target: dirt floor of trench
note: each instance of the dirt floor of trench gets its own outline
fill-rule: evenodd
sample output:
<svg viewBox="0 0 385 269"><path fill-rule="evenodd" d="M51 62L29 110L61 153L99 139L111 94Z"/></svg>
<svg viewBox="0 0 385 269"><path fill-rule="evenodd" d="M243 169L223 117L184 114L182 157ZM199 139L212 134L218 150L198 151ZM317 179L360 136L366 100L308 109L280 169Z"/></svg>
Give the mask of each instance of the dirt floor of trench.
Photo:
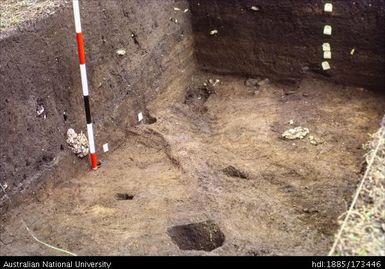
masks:
<svg viewBox="0 0 385 269"><path fill-rule="evenodd" d="M23 219L39 240L81 255L325 255L331 246L339 215L345 211L362 172L363 152L362 146L368 139L368 134L376 131L385 106L385 97L364 89L341 86L307 76L299 85L285 86L263 81L260 86L246 85L244 78L197 73L188 89L169 89L169 91L186 91L185 98L173 100L167 92L148 109L157 122L128 129L127 139L119 149L104 156L100 169L40 190L31 198L3 215L0 230L1 255L61 255L35 241L22 224ZM302 140L288 141L281 138L283 131L298 126L310 128L310 134L322 143L316 146L310 143L309 136ZM214 86L208 82L208 87L202 86L209 78L221 80Z"/></svg>

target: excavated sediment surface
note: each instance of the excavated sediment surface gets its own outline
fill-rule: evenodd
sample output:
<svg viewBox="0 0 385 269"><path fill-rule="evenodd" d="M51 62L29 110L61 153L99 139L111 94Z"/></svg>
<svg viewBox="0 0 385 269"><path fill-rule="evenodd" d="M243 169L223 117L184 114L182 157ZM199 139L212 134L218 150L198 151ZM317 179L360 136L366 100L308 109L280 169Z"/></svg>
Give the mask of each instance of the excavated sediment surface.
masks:
<svg viewBox="0 0 385 269"><path fill-rule="evenodd" d="M35 241L22 224L23 221L40 240L81 255L321 255L329 250L337 225L337 217L345 211L362 172L363 145L378 127L376 123L384 113L385 97L378 92L383 91L385 0L334 1L334 13L325 15L322 3L292 0L267 1L126 0L82 1L82 15L97 148L108 142L112 151L107 153L97 152L102 165L98 171L89 172L87 160L79 161L64 145L67 128L84 129L84 116L75 41L69 39L74 29L70 1L59 1L61 6L40 16L33 8L28 11L37 16L20 24L9 19L0 33L0 119L0 182L9 194L19 193L31 186L28 194L11 195L12 204L0 193L0 255L60 255ZM298 126L308 128L311 134L302 140L288 141L281 138L283 131ZM320 71L323 41L332 44L331 71ZM261 76L287 84L283 85L258 80L246 82L245 76ZM321 32L325 24L333 25L333 36L325 37ZM376 93L364 89L337 85L331 81L381 90ZM199 69L211 72L242 76L236 77L198 73ZM144 121L140 126L136 115L144 112ZM45 110L41 117L35 113L42 105ZM126 55L117 56L117 49L125 49ZM314 73L322 73L324 80L314 77ZM21 18L21 13L8 19Z"/></svg>
<svg viewBox="0 0 385 269"><path fill-rule="evenodd" d="M64 180L54 186L47 185L19 206L3 214L0 234L2 255L59 255L33 240L21 223L22 218L39 239L81 255L325 255L329 249L337 226L336 219L346 208L361 173L362 145L368 138L367 134L375 131L377 119L381 118L385 104L385 98L379 94L360 88L344 87L307 76L297 88L265 82L260 87L246 86L244 78L196 74L184 89L174 84L149 105L149 112L156 119L155 123L126 129L127 139L123 145L103 158L100 170ZM281 139L281 133L295 125L309 128L310 134L323 142L317 146L312 145L308 139L289 141ZM207 87L202 86L210 78L222 81L214 87L209 83ZM184 94L171 98L169 93L178 90Z"/></svg>

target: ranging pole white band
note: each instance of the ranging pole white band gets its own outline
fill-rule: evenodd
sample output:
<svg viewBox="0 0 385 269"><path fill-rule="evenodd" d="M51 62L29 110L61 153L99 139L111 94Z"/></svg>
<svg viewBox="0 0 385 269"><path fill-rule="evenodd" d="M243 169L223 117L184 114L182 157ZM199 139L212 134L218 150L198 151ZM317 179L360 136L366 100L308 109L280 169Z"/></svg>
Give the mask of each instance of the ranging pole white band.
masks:
<svg viewBox="0 0 385 269"><path fill-rule="evenodd" d="M89 142L90 148L90 152L91 154L95 153L95 146L94 137L93 128L92 124L87 124L87 130Z"/></svg>
<svg viewBox="0 0 385 269"><path fill-rule="evenodd" d="M81 25L80 12L79 1L77 0L73 0L73 8L75 23L75 29L77 33L81 33L82 31Z"/></svg>
<svg viewBox="0 0 385 269"><path fill-rule="evenodd" d="M88 81L87 76L86 65L84 64L80 64L81 79L82 85L83 95L85 96L89 96Z"/></svg>

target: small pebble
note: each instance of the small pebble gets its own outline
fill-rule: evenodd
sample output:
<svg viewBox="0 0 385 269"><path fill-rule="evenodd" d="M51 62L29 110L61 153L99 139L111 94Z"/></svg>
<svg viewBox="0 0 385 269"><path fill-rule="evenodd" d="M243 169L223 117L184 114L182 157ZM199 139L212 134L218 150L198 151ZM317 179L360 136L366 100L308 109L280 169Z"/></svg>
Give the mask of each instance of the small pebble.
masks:
<svg viewBox="0 0 385 269"><path fill-rule="evenodd" d="M215 30L210 31L210 35L217 35L218 34L218 30L215 29Z"/></svg>
<svg viewBox="0 0 385 269"><path fill-rule="evenodd" d="M126 53L126 51L124 49L120 49L115 52L120 56L124 56Z"/></svg>

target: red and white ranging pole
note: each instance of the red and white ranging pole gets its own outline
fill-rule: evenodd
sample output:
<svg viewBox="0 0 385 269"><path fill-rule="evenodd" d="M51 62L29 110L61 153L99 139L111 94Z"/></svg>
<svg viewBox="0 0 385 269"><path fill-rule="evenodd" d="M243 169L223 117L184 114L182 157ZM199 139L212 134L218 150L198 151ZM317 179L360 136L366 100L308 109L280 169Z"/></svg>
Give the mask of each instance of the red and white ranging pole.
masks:
<svg viewBox="0 0 385 269"><path fill-rule="evenodd" d="M91 164L91 168L95 170L97 169L97 163L95 143L93 129L91 114L90 106L89 93L88 82L86 68L84 47L83 43L83 39L81 25L81 20L80 13L79 0L73 0L73 9L75 22L76 36L77 43L80 68L82 86L84 101L85 110L87 123L87 131L89 143L90 154Z"/></svg>

